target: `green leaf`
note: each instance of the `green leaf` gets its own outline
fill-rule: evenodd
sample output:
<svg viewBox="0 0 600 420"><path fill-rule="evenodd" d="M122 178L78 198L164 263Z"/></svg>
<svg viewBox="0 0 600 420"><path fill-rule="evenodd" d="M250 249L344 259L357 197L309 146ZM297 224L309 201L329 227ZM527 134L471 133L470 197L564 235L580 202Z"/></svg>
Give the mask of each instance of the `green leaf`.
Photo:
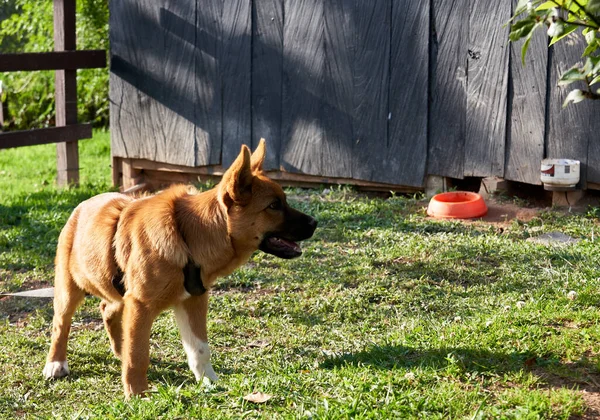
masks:
<svg viewBox="0 0 600 420"><path fill-rule="evenodd" d="M567 106L570 102L577 103L578 103L586 99L583 93L580 89L576 89L569 92L569 93L565 99L564 103L563 104L563 108Z"/></svg>
<svg viewBox="0 0 600 420"><path fill-rule="evenodd" d="M589 0L586 6L585 7L586 11L592 14L600 14L600 0Z"/></svg>
<svg viewBox="0 0 600 420"><path fill-rule="evenodd" d="M557 2L560 6L562 3L560 0L556 1L558 2L550 1L545 2L536 8L537 11L550 10L558 7L557 4Z"/></svg>
<svg viewBox="0 0 600 420"><path fill-rule="evenodd" d="M531 34L536 25L536 21L534 17L530 15L530 17L520 20L515 23L511 26L511 30L509 36L510 41L514 42L522 38L527 37Z"/></svg>
<svg viewBox="0 0 600 420"><path fill-rule="evenodd" d="M590 85L597 84L595 83L600 83L600 75L597 75L590 83Z"/></svg>
<svg viewBox="0 0 600 420"><path fill-rule="evenodd" d="M554 44L576 30L576 29L580 26L566 23L564 25L564 29L561 35L553 37L549 45L550 46Z"/></svg>
<svg viewBox="0 0 600 420"><path fill-rule="evenodd" d="M543 25L539 21L535 26L533 30L531 30L527 36L525 41L522 47L521 53L522 65L524 66L526 65L525 60L527 51L531 40L536 28Z"/></svg>
<svg viewBox="0 0 600 420"><path fill-rule="evenodd" d="M598 48L600 44L599 44L595 42L590 44L585 48L585 49L582 55L582 57L586 57L595 52Z"/></svg>
<svg viewBox="0 0 600 420"><path fill-rule="evenodd" d="M593 65L591 72L593 74L600 73L600 56L597 56L593 57L589 57L589 59Z"/></svg>
<svg viewBox="0 0 600 420"><path fill-rule="evenodd" d="M586 76L578 67L573 67L563 74L561 76L558 82L558 86L564 86L572 83L576 81L580 81L585 80Z"/></svg>

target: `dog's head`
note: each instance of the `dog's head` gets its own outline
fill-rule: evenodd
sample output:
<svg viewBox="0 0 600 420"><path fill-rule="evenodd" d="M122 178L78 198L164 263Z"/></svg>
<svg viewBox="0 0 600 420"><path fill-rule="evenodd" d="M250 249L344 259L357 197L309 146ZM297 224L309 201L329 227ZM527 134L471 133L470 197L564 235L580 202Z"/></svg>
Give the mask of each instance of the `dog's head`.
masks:
<svg viewBox="0 0 600 420"><path fill-rule="evenodd" d="M262 168L265 155L265 142L262 138L253 155L247 146L243 145L239 155L232 165L225 173L218 187L219 200L226 206L228 217L228 231L237 246L247 249L251 248L258 249L281 258L291 259L300 256L302 252L299 245L295 242L310 238L313 234L318 222L313 218L289 206L282 188L267 177Z"/></svg>

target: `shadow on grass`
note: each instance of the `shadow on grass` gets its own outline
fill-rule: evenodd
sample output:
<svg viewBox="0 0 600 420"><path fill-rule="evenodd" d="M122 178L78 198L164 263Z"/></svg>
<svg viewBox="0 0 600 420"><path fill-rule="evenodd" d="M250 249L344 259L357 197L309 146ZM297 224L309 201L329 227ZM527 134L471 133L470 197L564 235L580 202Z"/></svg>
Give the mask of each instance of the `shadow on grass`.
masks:
<svg viewBox="0 0 600 420"><path fill-rule="evenodd" d="M9 203L0 204L0 232L5 231L6 235L0 235L0 252L6 252L5 268L12 271L31 270L35 268L41 258L44 264L50 264L53 258L59 234L64 224L75 207L81 202L98 193L93 188L78 188L59 190L44 190L32 193L24 193L11 198Z"/></svg>
<svg viewBox="0 0 600 420"><path fill-rule="evenodd" d="M537 355L530 353L505 353L469 348L451 347L421 350L404 346L374 346L369 349L361 352L343 354L331 357L321 363L320 368L325 369L334 369L352 366L359 367L363 366L383 370L410 369L422 367L448 371L458 375L466 375L474 373L485 374L492 376L521 371L530 372L541 380L541 388L563 388L584 390L588 392L600 392L600 376L596 362L585 357L576 362L568 363L561 363L558 357L551 355Z"/></svg>

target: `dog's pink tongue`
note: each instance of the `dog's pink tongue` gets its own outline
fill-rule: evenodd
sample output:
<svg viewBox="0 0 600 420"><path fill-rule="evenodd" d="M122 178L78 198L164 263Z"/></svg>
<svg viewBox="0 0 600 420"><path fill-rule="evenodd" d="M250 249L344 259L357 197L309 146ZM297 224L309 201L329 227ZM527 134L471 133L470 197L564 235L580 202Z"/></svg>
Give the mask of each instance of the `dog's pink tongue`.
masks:
<svg viewBox="0 0 600 420"><path fill-rule="evenodd" d="M295 242L280 238L276 237L275 237L270 239L270 240L274 242L278 245L280 246L282 245L286 247L290 248L297 252L301 252L301 249L299 245Z"/></svg>
<svg viewBox="0 0 600 420"><path fill-rule="evenodd" d="M294 249L294 251L300 252L301 250L300 246L295 242L286 240L284 239L280 239L283 243L293 249Z"/></svg>

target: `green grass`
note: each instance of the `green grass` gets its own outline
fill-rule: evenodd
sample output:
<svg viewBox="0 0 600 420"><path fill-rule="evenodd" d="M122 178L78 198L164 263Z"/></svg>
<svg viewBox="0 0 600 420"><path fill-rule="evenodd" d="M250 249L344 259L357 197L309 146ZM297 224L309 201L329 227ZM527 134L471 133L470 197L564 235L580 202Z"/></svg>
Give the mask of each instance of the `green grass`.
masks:
<svg viewBox="0 0 600 420"><path fill-rule="evenodd" d="M69 349L70 377L48 383L40 376L49 342L52 309L50 302L12 298L0 300L0 417L116 418L453 418L568 419L583 415L587 407L582 390L599 391L600 255L597 242L597 208L580 215L548 211L528 222L513 221L501 231L492 225L427 220L423 200L403 197L384 199L362 196L344 187L327 191L288 190L293 204L320 220L316 236L304 244L304 256L288 262L258 252L247 265L219 283L210 300L209 331L214 366L221 380L211 388L196 383L187 365L172 314L161 315L153 329L149 378L156 390L148 398L123 401L119 362L111 355L95 298L89 298L76 316ZM52 258L59 231L77 202L111 188L107 134L96 133L95 138L81 143L82 188L58 191L54 185L54 145L0 151L0 290L19 290L52 281ZM544 247L526 239L555 229L582 239L570 247ZM257 390L274 396L261 406L243 400L243 396ZM572 290L578 293L573 301L566 296Z"/></svg>

